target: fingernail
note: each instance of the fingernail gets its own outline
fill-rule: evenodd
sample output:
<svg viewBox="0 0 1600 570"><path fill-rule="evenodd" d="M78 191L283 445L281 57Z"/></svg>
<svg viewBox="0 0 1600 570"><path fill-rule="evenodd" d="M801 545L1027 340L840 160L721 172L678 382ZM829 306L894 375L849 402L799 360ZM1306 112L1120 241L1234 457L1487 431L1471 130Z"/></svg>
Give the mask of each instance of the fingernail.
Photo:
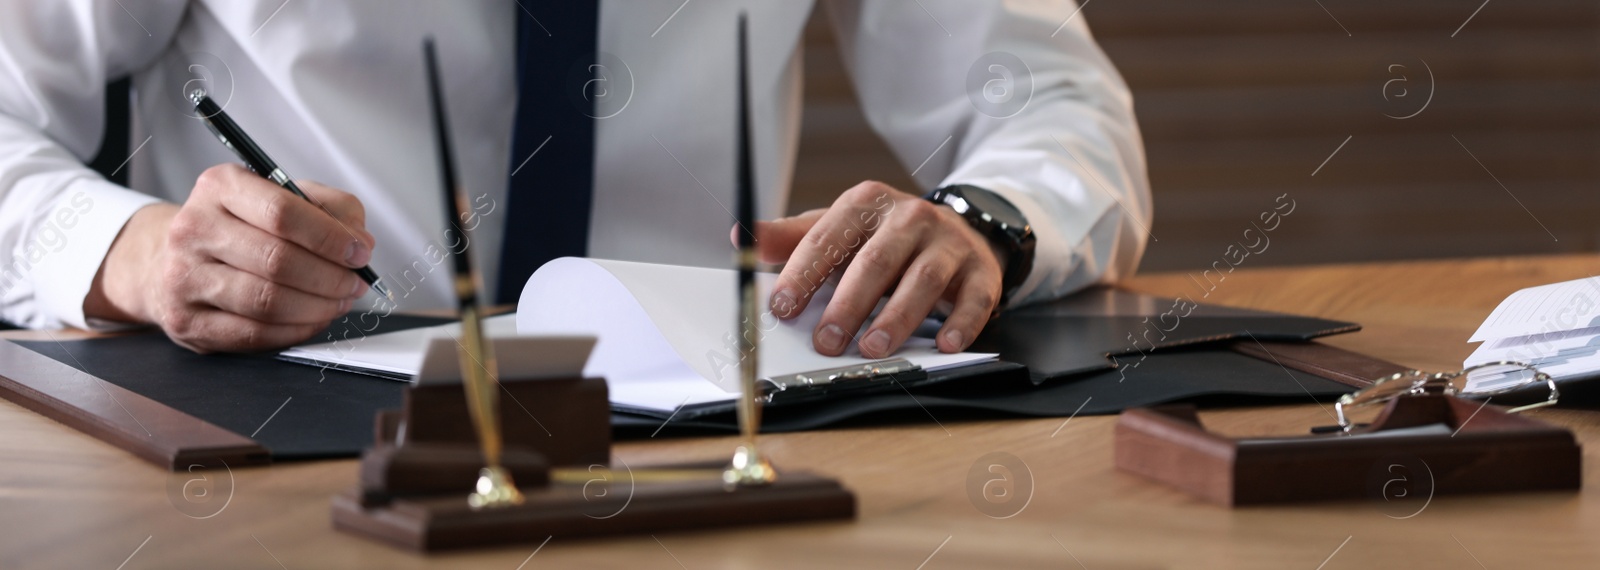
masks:
<svg viewBox="0 0 1600 570"><path fill-rule="evenodd" d="M963 334L959 330L951 329L944 334L947 347L948 346L953 347L951 352L963 350L965 347Z"/></svg>
<svg viewBox="0 0 1600 570"><path fill-rule="evenodd" d="M884 331L879 329L871 332L864 338L860 342L861 351L864 355L875 358L880 357L887 356L890 340L889 335Z"/></svg>
<svg viewBox="0 0 1600 570"><path fill-rule="evenodd" d="M770 302L773 312L780 318L791 317L797 307L797 298L791 289L787 288L781 288L773 294Z"/></svg>
<svg viewBox="0 0 1600 570"><path fill-rule="evenodd" d="M348 312L352 306L354 300L346 299L341 301L339 307L339 313L343 314Z"/></svg>
<svg viewBox="0 0 1600 570"><path fill-rule="evenodd" d="M836 325L830 324L821 329L816 336L816 343L824 352L837 353L842 352L845 343L848 339L843 330Z"/></svg>
<svg viewBox="0 0 1600 570"><path fill-rule="evenodd" d="M354 283L348 295L350 297L359 297L363 295L363 291L367 288L366 284L362 281L357 280Z"/></svg>
<svg viewBox="0 0 1600 570"><path fill-rule="evenodd" d="M347 264L353 267L361 267L367 265L370 260L371 254L371 250L363 243L358 240L353 240L347 248L345 260Z"/></svg>

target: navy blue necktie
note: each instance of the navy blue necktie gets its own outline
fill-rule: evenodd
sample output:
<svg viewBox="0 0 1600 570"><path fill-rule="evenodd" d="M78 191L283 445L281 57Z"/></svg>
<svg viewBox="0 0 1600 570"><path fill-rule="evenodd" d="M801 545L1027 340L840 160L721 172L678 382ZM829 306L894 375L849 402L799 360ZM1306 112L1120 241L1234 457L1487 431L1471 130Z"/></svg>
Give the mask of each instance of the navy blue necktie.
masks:
<svg viewBox="0 0 1600 570"><path fill-rule="evenodd" d="M518 101L515 117L503 247L500 266L497 303L516 303L527 279L545 262L564 256L585 256L593 196L594 103L585 93L598 43L598 0L561 0L538 3L537 20L521 6L514 6L518 21L517 58Z"/></svg>

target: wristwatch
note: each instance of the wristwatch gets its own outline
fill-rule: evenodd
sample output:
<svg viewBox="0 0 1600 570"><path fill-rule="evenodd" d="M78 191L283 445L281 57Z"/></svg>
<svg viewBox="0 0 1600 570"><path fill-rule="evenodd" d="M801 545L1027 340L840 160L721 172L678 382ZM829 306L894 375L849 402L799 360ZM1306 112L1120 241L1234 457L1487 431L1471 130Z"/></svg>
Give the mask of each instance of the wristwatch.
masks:
<svg viewBox="0 0 1600 570"><path fill-rule="evenodd" d="M1034 261L1036 237L1030 225L1019 209L998 194L972 185L954 185L935 189L924 197L933 203L950 207L959 214L975 229L1007 254L1002 280L1002 294L997 308L1004 307L1032 271Z"/></svg>

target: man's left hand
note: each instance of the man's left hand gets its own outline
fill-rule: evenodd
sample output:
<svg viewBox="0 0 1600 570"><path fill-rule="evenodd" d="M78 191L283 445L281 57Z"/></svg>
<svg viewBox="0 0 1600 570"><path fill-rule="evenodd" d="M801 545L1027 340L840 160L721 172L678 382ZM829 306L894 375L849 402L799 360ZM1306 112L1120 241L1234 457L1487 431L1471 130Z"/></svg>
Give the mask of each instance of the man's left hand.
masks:
<svg viewBox="0 0 1600 570"><path fill-rule="evenodd" d="M757 246L763 263L787 263L775 284L770 301L773 314L785 320L800 315L819 287L838 271L843 275L812 337L817 352L836 357L857 337L861 354L870 358L885 358L899 348L942 301L948 302L949 314L936 339L938 350L949 353L964 350L981 331L995 309L1001 295L1003 270L999 252L955 211L881 183L868 181L847 190L829 208L813 210L788 218L756 223ZM859 330L885 294L891 297L866 331Z"/></svg>

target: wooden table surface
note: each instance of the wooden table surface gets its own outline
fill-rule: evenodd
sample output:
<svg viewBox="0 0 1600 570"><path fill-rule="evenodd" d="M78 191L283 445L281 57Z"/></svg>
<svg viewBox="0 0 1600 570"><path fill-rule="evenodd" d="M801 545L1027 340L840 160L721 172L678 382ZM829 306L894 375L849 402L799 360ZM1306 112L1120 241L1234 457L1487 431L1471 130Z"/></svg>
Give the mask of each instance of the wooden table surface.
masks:
<svg viewBox="0 0 1600 570"><path fill-rule="evenodd" d="M1532 415L1572 427L1585 447L1585 492L1435 498L1420 510L1376 501L1232 509L1219 508L1111 468L1112 417L957 422L822 431L765 437L767 448L779 466L808 468L838 477L859 495L858 521L591 540L561 539L490 550L421 557L332 531L328 498L355 481L354 460L284 464L211 475L170 474L8 402L0 403L0 568L346 568L351 567L618 568L863 567L886 568L1323 568L1592 568L1600 565L1600 501L1594 491L1600 440L1600 411L1538 410ZM1454 369L1470 351L1470 333L1502 298L1518 288L1600 274L1600 260L1587 255L1238 270L1203 301L1361 322L1365 330L1329 339L1328 343L1420 368ZM1211 428L1230 433L1294 433L1327 420L1321 407L1311 404L1209 411L1201 415ZM1014 516L1001 519L967 480L975 463L994 451L1012 454L1032 477L1032 489L1015 488L1011 497L1025 506ZM614 453L631 464L726 457L734 442L730 437L621 443ZM1156 274L1133 279L1127 287L1164 296L1201 294L1187 274ZM210 501L185 500L184 484L191 500L209 487Z"/></svg>

